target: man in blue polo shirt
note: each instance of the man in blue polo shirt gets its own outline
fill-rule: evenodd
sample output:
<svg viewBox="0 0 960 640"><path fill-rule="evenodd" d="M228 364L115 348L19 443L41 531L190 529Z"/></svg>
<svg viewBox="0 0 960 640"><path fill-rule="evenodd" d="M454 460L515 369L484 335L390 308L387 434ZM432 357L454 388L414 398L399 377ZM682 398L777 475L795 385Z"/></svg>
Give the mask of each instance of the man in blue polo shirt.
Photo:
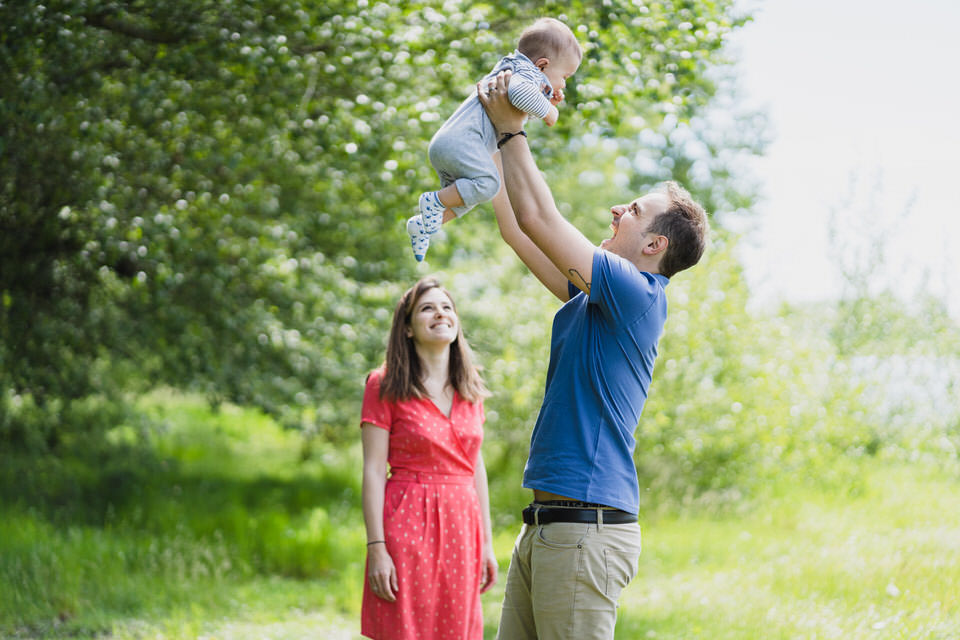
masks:
<svg viewBox="0 0 960 640"><path fill-rule="evenodd" d="M533 432L522 486L534 490L534 500L523 513L524 525L517 540L509 568L498 638L504 640L613 639L618 595L635 575L641 547L638 480L633 459L635 431L647 394L667 311L665 288L670 276L697 263L703 253L708 225L705 211L675 182L626 204L611 207L613 235L596 247L560 214L530 152L522 129L524 116L507 101L508 72L489 86L478 86L478 94L497 131L500 169L505 185L493 202L501 234L537 278L565 304L555 315L544 399Z"/></svg>

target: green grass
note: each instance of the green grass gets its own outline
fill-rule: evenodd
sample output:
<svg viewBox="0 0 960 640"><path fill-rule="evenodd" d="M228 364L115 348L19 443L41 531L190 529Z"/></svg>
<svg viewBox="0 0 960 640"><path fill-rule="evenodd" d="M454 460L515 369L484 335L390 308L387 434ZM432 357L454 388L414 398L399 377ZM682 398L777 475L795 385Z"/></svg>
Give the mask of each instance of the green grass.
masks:
<svg viewBox="0 0 960 640"><path fill-rule="evenodd" d="M142 404L157 424L148 454L133 450L127 459L96 465L84 460L32 460L0 455L0 638L278 638L357 639L364 549L359 500L359 447L318 448L304 461L302 439L256 413L227 406L213 413L198 399L155 394ZM960 638L960 495L957 472L871 458L858 461L860 481L842 490L827 482L801 487L787 478L765 500L718 512L704 507L667 510L643 522L645 540L638 576L622 595L617 638L814 639ZM496 531L496 547L501 563L501 582L483 598L487 638L494 637L509 555L519 525L509 523ZM112 435L119 444L131 438L130 429L120 428ZM510 520L509 512L494 513L496 521Z"/></svg>
<svg viewBox="0 0 960 640"><path fill-rule="evenodd" d="M359 510L359 447L320 452L304 462L302 438L254 412L227 406L214 413L199 399L155 394L142 403L156 423L149 452L132 449L109 461L70 458L58 460L0 456L0 637L170 637L198 637L225 620L255 624L295 618L299 610L326 618L351 611L359 599L364 536ZM131 428L121 426L110 436L121 445L130 439Z"/></svg>
<svg viewBox="0 0 960 640"><path fill-rule="evenodd" d="M639 575L623 595L617 637L740 639L819 638L960 638L960 495L955 474L928 471L918 466L873 465L863 463L865 489L857 495L832 495L829 491L787 486L775 499L744 516L668 518L647 526Z"/></svg>

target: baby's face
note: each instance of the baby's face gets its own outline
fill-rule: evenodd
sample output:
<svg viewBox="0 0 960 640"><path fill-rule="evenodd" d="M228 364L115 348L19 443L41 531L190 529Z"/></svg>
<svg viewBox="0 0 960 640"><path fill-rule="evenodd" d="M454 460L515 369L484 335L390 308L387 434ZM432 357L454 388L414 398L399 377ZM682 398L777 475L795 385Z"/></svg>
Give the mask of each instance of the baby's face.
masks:
<svg viewBox="0 0 960 640"><path fill-rule="evenodd" d="M580 57L575 51L569 51L559 55L556 58L548 60L546 65L542 66L542 71L547 77L553 88L563 90L566 86L566 80L576 72L580 63Z"/></svg>

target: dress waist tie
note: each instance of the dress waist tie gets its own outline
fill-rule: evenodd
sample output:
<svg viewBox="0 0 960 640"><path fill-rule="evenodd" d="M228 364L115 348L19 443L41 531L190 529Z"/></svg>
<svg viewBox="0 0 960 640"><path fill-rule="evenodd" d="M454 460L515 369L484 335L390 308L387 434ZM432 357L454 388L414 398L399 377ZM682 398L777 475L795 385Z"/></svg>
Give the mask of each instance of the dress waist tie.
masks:
<svg viewBox="0 0 960 640"><path fill-rule="evenodd" d="M474 474L450 474L426 472L415 471L404 469L393 469L388 479L395 482L412 482L424 484L472 484L474 481Z"/></svg>

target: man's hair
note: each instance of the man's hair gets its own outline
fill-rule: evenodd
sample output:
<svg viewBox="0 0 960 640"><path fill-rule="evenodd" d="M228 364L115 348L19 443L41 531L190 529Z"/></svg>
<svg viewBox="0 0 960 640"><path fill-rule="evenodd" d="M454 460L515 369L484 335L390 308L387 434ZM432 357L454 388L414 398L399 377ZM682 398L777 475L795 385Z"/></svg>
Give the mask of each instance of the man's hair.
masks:
<svg viewBox="0 0 960 640"><path fill-rule="evenodd" d="M657 216L649 225L647 232L665 236L668 240L668 246L661 260L659 270L662 275L671 277L678 272L693 266L699 261L705 249L709 225L706 212L702 206L693 200L689 193L676 182L670 181L663 184L662 190L669 200L668 208Z"/></svg>
<svg viewBox="0 0 960 640"><path fill-rule="evenodd" d="M517 47L518 51L534 62L543 57L554 60L563 53L575 52L579 59L582 59L582 47L569 27L555 18L541 18L522 32Z"/></svg>
<svg viewBox="0 0 960 640"><path fill-rule="evenodd" d="M421 379L422 367L413 338L407 335L414 309L421 297L431 289L437 288L448 297L456 312L456 307L451 294L434 278L426 276L405 292L396 305L386 353L385 371L380 390L380 397L389 401L400 401L415 397L425 397L427 393ZM472 350L466 340L458 314L458 326L457 337L450 346L449 369L449 384L468 402L475 403L491 394L485 386L478 368L474 363Z"/></svg>

